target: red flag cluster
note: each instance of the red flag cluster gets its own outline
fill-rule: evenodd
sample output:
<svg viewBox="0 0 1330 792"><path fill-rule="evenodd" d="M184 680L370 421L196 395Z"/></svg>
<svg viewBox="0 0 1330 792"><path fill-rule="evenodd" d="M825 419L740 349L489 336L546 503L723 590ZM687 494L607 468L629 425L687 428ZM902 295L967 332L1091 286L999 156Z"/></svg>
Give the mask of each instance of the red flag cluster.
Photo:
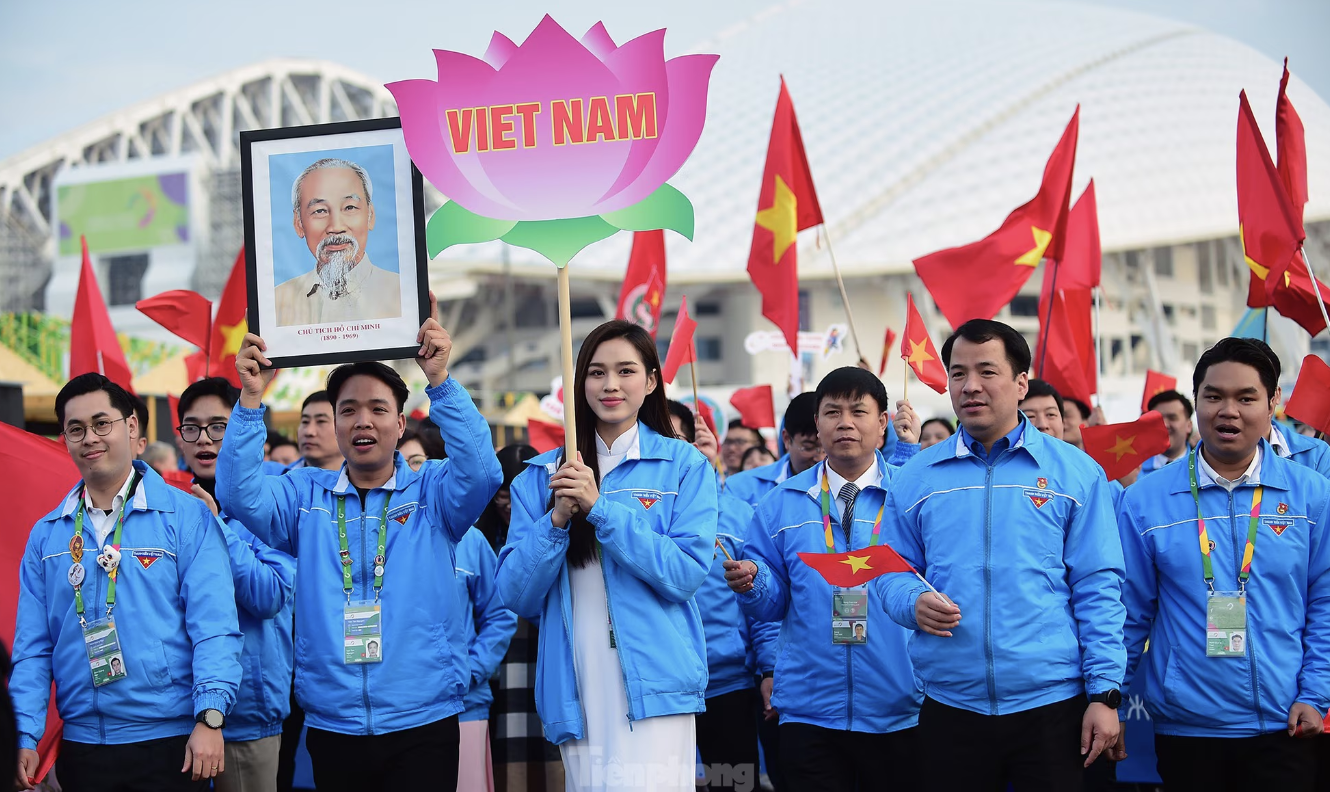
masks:
<svg viewBox="0 0 1330 792"><path fill-rule="evenodd" d="M1102 257L1100 244L1094 184L1093 179L1071 210L1066 228L1067 238L1063 259L1047 263L1039 303L1040 331L1036 346L1035 369L1039 378L1048 382L1062 394L1079 400L1088 405L1097 391L1097 358L1092 323L1093 291L1100 283Z"/></svg>

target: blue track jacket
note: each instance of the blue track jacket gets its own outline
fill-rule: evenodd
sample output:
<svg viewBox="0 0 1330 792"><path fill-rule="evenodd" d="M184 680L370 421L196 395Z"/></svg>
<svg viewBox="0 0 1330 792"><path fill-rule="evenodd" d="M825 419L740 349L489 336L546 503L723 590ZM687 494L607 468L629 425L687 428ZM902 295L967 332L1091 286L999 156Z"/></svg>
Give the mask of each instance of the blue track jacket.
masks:
<svg viewBox="0 0 1330 792"><path fill-rule="evenodd" d="M517 615L502 605L495 583L497 558L487 539L479 529L472 527L458 544L455 569L459 600L470 617L462 620L465 644L468 649L470 673L461 721L487 720L493 696L489 681L501 663L516 629Z"/></svg>
<svg viewBox="0 0 1330 792"><path fill-rule="evenodd" d="M695 599L702 618L705 635L709 681L706 698L755 687L755 672L774 671L775 647L780 625L756 621L742 612L736 597L725 581L723 563L728 559L719 546L714 548L711 568ZM751 507L730 493L723 491L718 494L717 542L732 558L743 558L753 511Z"/></svg>
<svg viewBox="0 0 1330 792"><path fill-rule="evenodd" d="M20 593L9 691L14 702L20 748L35 749L43 733L53 679L66 740L91 744L123 744L186 735L194 729L196 713L209 708L231 713L241 679L241 635L237 625L236 600L222 529L202 501L169 485L143 462L133 462L141 480L126 502L114 617L128 676L95 689L67 572L72 564L69 545L74 533L74 517L82 496L82 484L74 488L56 509L32 526L19 574ZM105 617L108 576L96 563L97 539L85 516L83 565L87 574L82 587L87 622Z"/></svg>
<svg viewBox="0 0 1330 792"><path fill-rule="evenodd" d="M1330 477L1330 445L1319 439L1302 435L1286 427L1281 427L1281 433L1288 447L1289 457L1293 461L1317 472L1326 477Z"/></svg>
<svg viewBox="0 0 1330 792"><path fill-rule="evenodd" d="M294 599L296 565L293 557L267 546L223 510L222 526L227 545L235 589L239 626L244 637L241 660L243 672L239 694L225 725L225 739L229 742L256 740L281 733L284 719L289 715L293 657L292 614Z"/></svg>
<svg viewBox="0 0 1330 792"><path fill-rule="evenodd" d="M630 722L648 717L701 712L708 681L704 630L694 594L706 579L715 549L718 487L713 469L700 452L684 441L663 437L639 422L638 442L625 459L600 482L600 497L587 515L596 532L623 678L630 711L624 714ZM511 486L512 512L508 542L499 555L498 585L504 603L522 617L541 623L535 699L547 740L556 744L585 736L585 725L574 666L570 584L565 556L570 542L567 529L551 525L548 480L557 469L560 450L533 457ZM593 680L590 684L608 684L613 680Z"/></svg>
<svg viewBox="0 0 1330 792"><path fill-rule="evenodd" d="M1286 730L1290 706L1301 700L1325 715L1330 704L1330 537L1330 482L1312 470L1276 455L1263 439L1259 479L1264 491L1247 592L1246 657L1206 658L1206 606L1208 595L1198 543L1197 508L1191 496L1186 458L1129 488L1119 520L1127 563L1126 620L1129 679L1138 671L1146 675L1146 700L1156 733L1180 736L1239 738ZM1206 479L1198 463L1201 507L1209 540L1214 543L1211 560L1216 591L1236 591L1256 484L1242 484L1231 493Z"/></svg>
<svg viewBox="0 0 1330 792"><path fill-rule="evenodd" d="M781 723L798 722L830 729L875 733L893 732L916 725L922 699L905 650L909 632L882 616L879 589L869 586L869 613L868 642L864 645L837 645L832 642L833 587L816 571L804 563L797 553L826 553L820 501L821 477L825 461L784 482L757 505L745 557L759 567L752 590L737 596L745 612L757 619L781 623L772 704L779 711ZM831 514L836 553L869 546L874 519L887 494L881 487L866 487L857 497L850 546L834 509ZM892 488L897 469L886 464L879 452L875 459L883 473L882 487Z"/></svg>
<svg viewBox="0 0 1330 792"><path fill-rule="evenodd" d="M1038 431L1021 415L1022 437L987 464L965 447L965 431L922 452L896 476L882 530L892 546L937 588L959 605L963 618L950 639L916 631L908 648L926 695L946 705L990 715L1015 713L1067 699L1085 692L1094 694L1121 687L1125 669L1122 550L1116 534L1112 495L1102 469L1082 451ZM928 589L912 575L896 574L877 578L889 615L901 625L916 629L915 602Z"/></svg>
<svg viewBox="0 0 1330 792"><path fill-rule="evenodd" d="M464 389L451 378L428 390L431 420L439 427L454 461L430 461L414 472L397 453L394 478L369 492L364 510L344 464L341 472L299 467L280 477L259 474L264 436L263 410L235 406L217 461L217 491L230 512L265 543L296 558L299 582L296 593L295 692L311 727L352 735L384 734L424 725L461 713L470 675L462 621L469 616L459 599L454 574L456 546L496 492L502 478L487 426ZM344 594L336 517L339 498L345 498L346 523L354 584L352 600L373 600L373 561L385 499L391 496L382 594L383 662L371 664L344 663Z"/></svg>

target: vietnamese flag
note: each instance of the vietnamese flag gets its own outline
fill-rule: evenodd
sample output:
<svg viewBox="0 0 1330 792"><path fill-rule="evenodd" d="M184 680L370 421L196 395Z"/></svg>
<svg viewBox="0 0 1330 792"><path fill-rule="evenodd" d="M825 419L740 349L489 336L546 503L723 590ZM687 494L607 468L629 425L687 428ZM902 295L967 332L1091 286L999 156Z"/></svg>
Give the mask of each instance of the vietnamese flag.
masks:
<svg viewBox="0 0 1330 792"><path fill-rule="evenodd" d="M69 378L92 372L99 373L132 393L132 374L110 319L106 304L102 297L90 258L86 237L82 237L82 266L70 330Z"/></svg>
<svg viewBox="0 0 1330 792"><path fill-rule="evenodd" d="M203 350L207 349L211 335L211 324L212 304L198 293L187 290L172 290L138 301L135 305L138 310L174 334Z"/></svg>
<svg viewBox="0 0 1330 792"><path fill-rule="evenodd" d="M541 453L563 447L565 439L564 425L529 417L527 426L528 430L528 442Z"/></svg>
<svg viewBox="0 0 1330 792"><path fill-rule="evenodd" d="M1147 370L1144 390L1142 399L1141 410L1144 414L1148 409L1148 403L1151 398L1159 393L1170 390L1177 390L1177 379L1173 377L1151 370Z"/></svg>
<svg viewBox="0 0 1330 792"><path fill-rule="evenodd" d="M1169 439L1162 415L1157 411L1151 410L1133 422L1095 426L1085 426L1081 428L1084 451L1103 467L1108 481L1114 481L1128 474L1150 458L1167 450L1169 446Z"/></svg>
<svg viewBox="0 0 1330 792"><path fill-rule="evenodd" d="M744 426L756 430L767 427L776 428L773 392L770 384L737 389L730 397L730 403L738 410Z"/></svg>
<svg viewBox="0 0 1330 792"><path fill-rule="evenodd" d="M823 220L791 98L782 77L770 138L759 198L747 271L762 296L762 314L782 330L790 350L798 350L799 314L798 303L797 232L821 224Z"/></svg>
<svg viewBox="0 0 1330 792"><path fill-rule="evenodd" d="M1276 143L1277 171L1288 195L1300 235L1305 236L1305 230L1302 223L1305 204L1308 200L1307 159L1304 127L1286 92L1289 79L1288 61L1286 57L1279 88L1276 110Z"/></svg>
<svg viewBox="0 0 1330 792"><path fill-rule="evenodd" d="M209 351L208 363L205 370L205 376L222 376L237 387L241 386L238 373L235 368L235 359L248 328L247 324L248 296L246 281L245 251L242 246L219 300L216 315L213 320L210 344L204 347Z"/></svg>
<svg viewBox="0 0 1330 792"><path fill-rule="evenodd" d="M686 296L684 296L677 316L668 350L662 368L661 376L665 383L672 383L676 377L679 369L682 365L696 361L695 352L693 348L693 335L698 323L689 317L686 306Z"/></svg>
<svg viewBox="0 0 1330 792"><path fill-rule="evenodd" d="M804 563L815 570L832 586L849 587L862 585L883 574L895 572L915 572L914 568L902 557L888 545L881 544L839 553L822 553L802 552L797 554Z"/></svg>
<svg viewBox="0 0 1330 792"><path fill-rule="evenodd" d="M1240 239L1245 260L1252 272L1252 281L1249 286L1248 307L1260 308L1272 304L1276 288L1288 285L1284 277L1304 237L1283 182L1272 161L1244 91L1241 92L1237 128L1237 194ZM1264 281L1264 296L1261 290L1256 280Z"/></svg>
<svg viewBox="0 0 1330 792"><path fill-rule="evenodd" d="M879 368L879 379L884 375L888 360L890 350L896 337L895 331L888 326L885 332L883 352Z"/></svg>
<svg viewBox="0 0 1330 792"><path fill-rule="evenodd" d="M1092 329L1092 315L1093 297L1089 290L1081 288L1064 290L1059 288L1049 307L1040 307L1040 330L1036 348L1035 365L1039 378L1049 383L1061 394L1090 404L1097 385L1097 358Z"/></svg>
<svg viewBox="0 0 1330 792"><path fill-rule="evenodd" d="M914 267L953 329L974 318L990 319L1012 300L1043 258L1061 261L1064 257L1073 169L1078 140L1079 105L1046 165L1040 190L1031 201L1013 210L996 231L978 242L933 253L915 260Z"/></svg>
<svg viewBox="0 0 1330 792"><path fill-rule="evenodd" d="M914 303L912 294L907 293L907 321L902 338L901 355L920 381L939 393L945 393L947 389L947 375L936 349L929 335L925 324Z"/></svg>
<svg viewBox="0 0 1330 792"><path fill-rule="evenodd" d="M1285 406L1285 414L1324 433L1330 434L1330 366L1316 354L1309 354L1303 359L1295 387Z"/></svg>
<svg viewBox="0 0 1330 792"><path fill-rule="evenodd" d="M615 318L629 321L646 329L654 339L658 330L666 284L665 238L662 230L634 232L630 257L619 299Z"/></svg>

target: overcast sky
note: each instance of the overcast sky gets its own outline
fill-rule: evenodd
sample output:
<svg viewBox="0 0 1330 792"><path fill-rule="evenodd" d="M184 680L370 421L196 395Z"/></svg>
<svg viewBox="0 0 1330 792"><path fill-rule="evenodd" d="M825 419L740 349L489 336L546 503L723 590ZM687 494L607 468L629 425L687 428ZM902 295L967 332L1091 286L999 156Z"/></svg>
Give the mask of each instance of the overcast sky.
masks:
<svg viewBox="0 0 1330 792"><path fill-rule="evenodd" d="M121 108L245 64L278 56L313 57L336 61L382 81L433 74L432 47L481 53L492 30L500 29L519 40L546 12L553 13L568 30L582 30L602 18L613 34L629 35L660 27L668 27L667 53L677 53L780 0L671 0L667 3L608 3L583 0L502 0L480 4L432 0L326 1L314 4L261 0L233 0L209 3L149 0L121 0L111 5L83 0L40 2L5 0L0 11L0 160ZM1243 42L1277 61L1288 54L1293 70L1325 99L1330 97L1330 0L1094 0L1093 4L1135 10L1200 25ZM1090 0L1034 0L1038 2L1082 4ZM899 0L859 0L863 2L903 2Z"/></svg>

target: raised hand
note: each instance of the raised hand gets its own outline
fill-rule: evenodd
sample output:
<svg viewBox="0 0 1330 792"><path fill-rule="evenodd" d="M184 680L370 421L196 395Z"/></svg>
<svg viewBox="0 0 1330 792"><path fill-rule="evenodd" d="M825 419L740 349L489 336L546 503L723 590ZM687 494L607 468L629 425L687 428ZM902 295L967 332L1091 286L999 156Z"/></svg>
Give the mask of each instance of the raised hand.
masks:
<svg viewBox="0 0 1330 792"><path fill-rule="evenodd" d="M908 401L903 399L896 402L896 412L893 421L895 433L900 442L915 444L919 442L921 431L921 420Z"/></svg>
<svg viewBox="0 0 1330 792"><path fill-rule="evenodd" d="M448 378L447 367L452 346L450 334L439 324L437 299L431 290L429 294L430 306L430 316L420 327L416 341L421 345L416 361L425 375L431 387L436 387Z"/></svg>
<svg viewBox="0 0 1330 792"><path fill-rule="evenodd" d="M261 407L263 395L276 373L270 360L263 354L266 350L266 344L262 338L252 333L247 333L243 339L240 351L236 354L235 363L241 382L242 389L240 402L243 407L254 409Z"/></svg>

